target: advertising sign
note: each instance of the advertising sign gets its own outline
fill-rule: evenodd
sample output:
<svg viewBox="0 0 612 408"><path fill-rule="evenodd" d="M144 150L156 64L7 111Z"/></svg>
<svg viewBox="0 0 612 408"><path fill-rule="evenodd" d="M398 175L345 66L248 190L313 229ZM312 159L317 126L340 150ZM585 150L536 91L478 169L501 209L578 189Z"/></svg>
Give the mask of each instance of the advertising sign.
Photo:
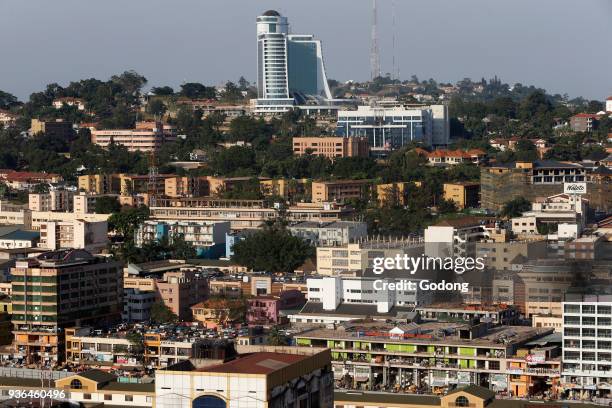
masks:
<svg viewBox="0 0 612 408"><path fill-rule="evenodd" d="M578 182L580 183L564 183L564 193L567 194L586 194L587 190L587 184L582 182Z"/></svg>

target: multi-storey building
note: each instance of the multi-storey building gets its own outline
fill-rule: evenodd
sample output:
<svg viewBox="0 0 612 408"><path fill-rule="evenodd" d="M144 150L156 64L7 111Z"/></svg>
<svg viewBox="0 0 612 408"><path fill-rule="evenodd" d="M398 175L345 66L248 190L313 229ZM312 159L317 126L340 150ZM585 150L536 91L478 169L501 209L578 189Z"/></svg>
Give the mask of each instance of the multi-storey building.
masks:
<svg viewBox="0 0 612 408"><path fill-rule="evenodd" d="M166 199L157 199L155 205L150 208L150 219L176 221L230 221L232 230L237 230L258 228L263 225L265 221L276 218L280 211L262 200L238 200L218 199L207 197L198 198ZM287 219L292 222L306 221L323 222L339 221L341 217L350 213L351 209L332 204L300 203L286 208Z"/></svg>
<svg viewBox="0 0 612 408"><path fill-rule="evenodd" d="M330 100L332 98L324 67L321 42L310 35L289 34L289 25L287 17L281 16L276 10L268 10L262 15L257 17L258 95L254 111L256 113L272 113L285 112L290 109L296 104L303 103L309 98Z"/></svg>
<svg viewBox="0 0 612 408"><path fill-rule="evenodd" d="M612 293L609 286L598 288L593 291L573 292L567 293L563 302L563 352L562 385L568 392L570 397L578 396L586 394L591 397L608 397L612 389Z"/></svg>
<svg viewBox="0 0 612 408"><path fill-rule="evenodd" d="M371 273L374 258L387 257L395 257L396 255L411 254L415 256L420 256L423 252L424 245L422 239L417 238L413 239L382 240L374 239L365 239L358 242L336 247L317 247L317 273L321 275L327 275L344 274L357 271L361 272L370 271Z"/></svg>
<svg viewBox="0 0 612 408"><path fill-rule="evenodd" d="M120 176L115 174L95 174L91 175L83 175L78 177L78 188L84 192L91 193L98 195L107 194L118 194L120 191Z"/></svg>
<svg viewBox="0 0 612 408"><path fill-rule="evenodd" d="M57 189L53 188L47 193L30 193L28 197L28 208L32 211L73 211L73 202L74 192L66 189Z"/></svg>
<svg viewBox="0 0 612 408"><path fill-rule="evenodd" d="M432 303L433 293L423 290L418 284L421 279L415 278L402 279L390 278L381 279L366 277L336 277L313 277L307 280L308 292L308 302L299 313L289 316L292 323L305 323L322 324L346 322L354 319L361 313L365 316L384 320L399 313L407 313L410 307L418 306ZM395 285L408 281L415 283L414 290L407 287L397 291Z"/></svg>
<svg viewBox="0 0 612 408"><path fill-rule="evenodd" d="M409 190L412 185L417 188L421 187L422 183L418 181L416 182L399 182L380 184L376 184L376 190L377 198L380 206L397 206L395 205L404 206L408 204L408 196Z"/></svg>
<svg viewBox="0 0 612 408"><path fill-rule="evenodd" d="M288 229L292 235L301 238L306 241L315 246L327 247L328 246L343 246L356 241L367 237L367 223L355 221L336 221L328 223L300 222L289 226Z"/></svg>
<svg viewBox="0 0 612 408"><path fill-rule="evenodd" d="M460 182L456 182L454 183L443 183L443 198L455 203L458 209L462 210L466 208L478 207L479 201L480 183Z"/></svg>
<svg viewBox="0 0 612 408"><path fill-rule="evenodd" d="M122 280L120 263L104 258L92 256L88 251L76 249L43 253L35 258L19 260L11 271L12 277L12 287L14 338L15 354L27 362L57 362L63 358L63 342L64 328L75 324L76 321L101 323L106 320L119 318L122 306Z"/></svg>
<svg viewBox="0 0 612 408"><path fill-rule="evenodd" d="M155 368L165 367L188 359L194 355L193 350L197 345L198 338L191 338L166 332L145 332L142 337L142 344L135 344L127 335L127 331L121 331L110 333L99 331L95 332L89 328L72 327L66 329L65 344L65 357L67 362L79 365L93 365L131 367L142 365L151 366ZM138 350L141 346L143 350Z"/></svg>
<svg viewBox="0 0 612 408"><path fill-rule="evenodd" d="M99 253L107 248L108 240L108 225L107 221L87 221L79 219L64 221L52 221L41 223L40 228L40 242L38 246L51 250L74 248L83 249L93 253Z"/></svg>
<svg viewBox="0 0 612 408"><path fill-rule="evenodd" d="M294 335L297 345L301 347L327 347L331 348L334 376L343 388L365 390L395 390L409 392L444 393L456 386L478 384L499 392L508 391L513 376L520 375L517 368L514 374L510 371L519 349L530 341L551 333L552 329L540 329L522 326L490 326L485 323L475 323L459 322L455 323L391 324L362 322L345 324L344 330L313 329ZM548 355L536 365L532 365L534 375L539 367L550 367L552 356ZM550 374L543 371L541 375L546 379Z"/></svg>
<svg viewBox="0 0 612 408"><path fill-rule="evenodd" d="M599 115L595 114L583 113L578 113L570 118L570 127L573 131L578 132L591 132L597 128L598 123L599 119Z"/></svg>
<svg viewBox="0 0 612 408"><path fill-rule="evenodd" d="M557 233L559 237L564 239L571 238L577 238L582 231L586 223L587 208L588 208L587 202L579 196L564 194L558 194L544 198L537 198L532 204L532 210L525 212L519 217L512 218L512 231L516 234L538 234L544 226L548 231L548 226L554 225L558 228ZM569 236L565 236L564 231L574 232ZM564 229L561 224L568 224ZM568 228L573 225L575 228Z"/></svg>
<svg viewBox="0 0 612 408"><path fill-rule="evenodd" d="M101 147L106 148L112 143L122 145L132 152L138 151L145 152L149 152L158 150L164 142L176 140L176 132L174 127L169 125L156 122L137 122L134 129L91 130L91 142Z"/></svg>
<svg viewBox="0 0 612 408"><path fill-rule="evenodd" d="M351 199L368 199L372 192L372 188L375 183L371 180L337 180L333 181L313 181L311 185L312 193L312 203L338 202L341 203Z"/></svg>
<svg viewBox="0 0 612 408"><path fill-rule="evenodd" d="M44 134L48 136L53 136L61 139L68 140L73 135L73 130L72 123L62 119L50 120L42 120L34 118L31 121L30 134L34 136L41 134Z"/></svg>
<svg viewBox="0 0 612 408"><path fill-rule="evenodd" d="M449 136L449 124L448 107L441 105L434 105L430 106L414 106L382 107L358 106L356 110L342 110L338 112L337 128L336 132L338 136L347 137L367 137L371 154L377 156L386 156L392 151L400 148L412 142L422 143L427 146L444 146L448 144Z"/></svg>
<svg viewBox="0 0 612 408"><path fill-rule="evenodd" d="M587 181L587 169L581 164L550 161L537 161L533 162L519 162L508 165L499 165L481 168L481 207L490 210L501 211L507 202L517 198L522 197L534 202L537 197L547 197L563 193L564 183L581 182L587 182L587 190L583 197L589 201L590 207L604 211L611 209L612 205L609 199L610 193L610 184L602 180L602 182L592 179Z"/></svg>
<svg viewBox="0 0 612 408"><path fill-rule="evenodd" d="M330 159L350 157L368 157L369 153L368 144L368 140L364 137L293 137L293 155L300 155L311 154L313 155L326 157Z"/></svg>
<svg viewBox="0 0 612 408"><path fill-rule="evenodd" d="M179 236L187 242L194 246L199 256L214 257L219 257L225 250L225 240L226 234L230 232L230 221L213 222L207 221L173 221L148 220L141 223L135 231L135 245L140 246L150 242L166 240L171 244L175 237Z"/></svg>

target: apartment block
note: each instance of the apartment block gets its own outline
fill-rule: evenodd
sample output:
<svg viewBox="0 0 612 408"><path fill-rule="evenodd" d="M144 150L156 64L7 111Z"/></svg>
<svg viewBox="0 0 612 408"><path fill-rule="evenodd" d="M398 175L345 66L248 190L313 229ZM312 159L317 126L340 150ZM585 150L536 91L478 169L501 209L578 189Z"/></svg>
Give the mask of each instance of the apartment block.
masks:
<svg viewBox="0 0 612 408"><path fill-rule="evenodd" d="M302 155L309 154L326 157L330 159L350 157L368 157L369 153L368 142L367 138L363 137L293 137L293 151L294 155Z"/></svg>
<svg viewBox="0 0 612 408"><path fill-rule="evenodd" d="M407 195L412 184L417 188L421 187L422 183L418 181L416 182L400 182L380 184L376 185L377 198L380 206L391 205L389 206L397 205L404 206L408 204L408 197Z"/></svg>
<svg viewBox="0 0 612 408"><path fill-rule="evenodd" d="M91 175L83 175L78 177L78 186L79 190L98 195L109 194L118 194L120 191L120 176L116 174L93 174Z"/></svg>
<svg viewBox="0 0 612 408"><path fill-rule="evenodd" d="M73 202L74 192L66 189L52 189L47 193L30 193L28 196L28 208L32 211L39 211L43 212L50 211L65 211L69 212L73 210Z"/></svg>
<svg viewBox="0 0 612 408"><path fill-rule="evenodd" d="M30 135L35 136L40 134L44 134L67 140L74 134L72 124L73 123L62 120L64 119L49 120L45 120L33 118L31 121Z"/></svg>
<svg viewBox="0 0 612 408"><path fill-rule="evenodd" d="M341 203L353 199L369 199L372 192L373 182L372 180L337 180L335 181L313 181L311 186L312 190L312 203L338 202Z"/></svg>
<svg viewBox="0 0 612 408"><path fill-rule="evenodd" d="M64 329L78 322L100 324L106 321L119 319L122 307L122 280L120 263L104 258L94 256L84 250L75 249L42 253L37 257L17 261L15 267L11 269L12 278L13 322L14 345L16 357L28 363L51 363L61 361L63 357Z"/></svg>
<svg viewBox="0 0 612 408"><path fill-rule="evenodd" d="M315 246L331 247L336 246L343 246L356 241L367 237L367 223L356 221L337 221L328 223L301 222L290 225L288 229L292 235L298 237Z"/></svg>
<svg viewBox="0 0 612 408"><path fill-rule="evenodd" d="M108 242L108 225L107 221L87 221L79 219L64 221L55 221L43 222L40 226L40 247L50 250L54 250L74 248L83 249L93 253L99 253L106 249Z"/></svg>
<svg viewBox="0 0 612 408"><path fill-rule="evenodd" d="M262 200L242 200L220 199L208 197L201 197L197 198L157 199L155 205L150 208L151 219L174 221L210 221L214 222L229 221L233 231L238 230L258 228L267 220L273 219L277 216L279 209ZM339 221L343 217L350 213L349 209L336 204L298 203L286 209L288 220L292 222L306 221L323 222Z"/></svg>
<svg viewBox="0 0 612 408"><path fill-rule="evenodd" d="M459 182L454 183L443 183L443 199L454 202L458 209L462 210L466 208L475 208L479 206L479 201L480 183Z"/></svg>
<svg viewBox="0 0 612 408"><path fill-rule="evenodd" d="M612 387L612 295L609 286L592 290L571 291L567 293L563 302L563 354L562 385L569 390L569 397L578 397L586 394L590 397L608 397Z"/></svg>
<svg viewBox="0 0 612 408"><path fill-rule="evenodd" d="M91 130L91 143L106 148L112 143L125 146L131 152L139 151L144 152L149 152L158 150L162 145L166 141L170 142L176 140L176 132L174 127L169 125L158 122L137 122L134 129L123 129L101 130L95 129Z"/></svg>
<svg viewBox="0 0 612 408"><path fill-rule="evenodd" d="M194 246L199 256L204 256L211 257L218 256L225 252L225 240L226 236L230 231L230 221L213 222L205 221L173 221L147 220L138 226L135 232L135 245L140 246L150 242L166 240L171 244L175 236L180 236L187 242Z"/></svg>

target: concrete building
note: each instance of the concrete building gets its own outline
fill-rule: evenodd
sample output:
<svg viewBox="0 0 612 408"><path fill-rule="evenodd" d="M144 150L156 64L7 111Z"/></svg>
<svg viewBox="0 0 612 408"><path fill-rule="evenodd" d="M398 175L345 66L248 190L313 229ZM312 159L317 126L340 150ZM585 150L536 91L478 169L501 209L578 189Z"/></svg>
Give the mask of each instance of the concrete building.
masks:
<svg viewBox="0 0 612 408"><path fill-rule="evenodd" d="M185 269L177 272L165 272L162 280L155 281L158 298L181 320L189 320L191 317L191 306L205 299L208 295L208 280L198 272L194 270Z"/></svg>
<svg viewBox="0 0 612 408"><path fill-rule="evenodd" d="M442 105L434 105L430 106L414 106L382 107L358 106L356 110L340 110L338 114L336 134L343 137L367 137L371 154L375 156L386 156L392 151L412 142L422 143L426 146L446 146L450 138L448 108Z"/></svg>
<svg viewBox="0 0 612 408"><path fill-rule="evenodd" d="M424 151L419 149L420 153L427 158L429 165L434 166L449 166L461 164L481 164L484 160L486 156L485 152L479 149L459 150L455 150L437 149L431 152Z"/></svg>
<svg viewBox="0 0 612 408"><path fill-rule="evenodd" d="M189 407L198 408L251 408L284 407L292 404L296 407L306 407L333 408L333 379L331 369L331 359L329 351L322 348L304 348L269 346L239 346L235 348L241 354L211 350L212 359L192 359L157 371L155 380L157 408Z"/></svg>
<svg viewBox="0 0 612 408"><path fill-rule="evenodd" d="M369 154L368 141L365 137L293 137L293 155L300 155L311 154L317 156L323 156L332 160L336 158L355 157L368 157Z"/></svg>
<svg viewBox="0 0 612 408"><path fill-rule="evenodd" d="M579 237L586 224L588 202L577 195L560 194L544 198L537 198L532 204L532 210L525 212L519 217L512 218L512 232L517 235L522 234L541 234L539 233L548 234L557 233L558 239L566 239ZM575 227L572 229L568 228L571 224ZM563 224L568 224L564 229Z"/></svg>
<svg viewBox="0 0 612 408"><path fill-rule="evenodd" d="M308 291L308 302L300 312L289 317L293 324L322 324L339 323L354 320L359 313L372 318L385 320L401 314L407 314L413 307L431 303L433 293L422 290L417 284L415 290L395 290L395 286L383 286L375 281L379 278L353 277L319 277L307 279ZM384 282L396 284L402 281L409 281L418 283L421 279L415 278L402 279L384 278Z"/></svg>
<svg viewBox="0 0 612 408"><path fill-rule="evenodd" d="M18 227L0 227L0 249L7 249L30 248L36 247L40 238L40 233L33 231L29 231L21 229Z"/></svg>
<svg viewBox="0 0 612 408"><path fill-rule="evenodd" d="M317 247L317 274L330 276L340 274L347 274L358 272L372 271L373 259L377 257L395 257L396 255L411 254L415 256L419 256L423 253L424 245L422 239L403 239L389 240L365 239L358 242L335 247Z"/></svg>
<svg viewBox="0 0 612 408"><path fill-rule="evenodd" d="M32 211L46 212L47 211L60 211L69 212L73 210L73 198L75 194L74 192L66 189L57 189L53 188L47 193L30 193L28 196L28 208Z"/></svg>
<svg viewBox="0 0 612 408"><path fill-rule="evenodd" d="M112 174L95 174L91 175L83 175L78 177L78 186L79 190L97 195L112 194L119 194L121 190L120 187L120 175Z"/></svg>
<svg viewBox="0 0 612 408"><path fill-rule="evenodd" d="M275 219L279 210L262 200L239 200L219 199L206 197L198 198L166 199L157 199L155 205L150 208L150 218L155 220L178 221L208 221L215 222L230 221L232 231L259 228L267 220ZM286 209L287 217L290 222L308 221L319 222L326 222L339 221L341 217L350 214L350 209L334 204L304 203L298 203Z"/></svg>
<svg viewBox="0 0 612 408"><path fill-rule="evenodd" d="M254 113L272 114L286 112L295 105L304 104L309 100L323 101L331 100L332 96L328 84L323 59L321 42L310 35L290 34L288 19L274 10L268 10L262 15L257 17L257 81L258 93Z"/></svg>
<svg viewBox="0 0 612 408"><path fill-rule="evenodd" d="M34 118L31 121L30 135L35 136L41 134L43 134L66 140L69 140L72 136L74 132L72 127L72 123L62 120L64 119L48 120L42 120Z"/></svg>
<svg viewBox="0 0 612 408"><path fill-rule="evenodd" d="M480 185L479 183L461 182L457 182L453 183L443 183L443 198L455 203L458 209L462 210L466 208L474 208L479 206L479 199Z"/></svg>
<svg viewBox="0 0 612 408"><path fill-rule="evenodd" d="M387 206L385 205L393 206L397 205L402 206L406 206L408 203L408 197L409 189L413 186L416 188L421 188L422 183L418 181L416 182L399 182L380 184L376 184L376 192L378 201L380 206Z"/></svg>
<svg viewBox="0 0 612 408"><path fill-rule="evenodd" d="M180 236L195 248L198 256L202 257L217 258L221 256L225 253L225 240L226 236L230 231L230 221L213 222L207 221L173 221L147 220L140 224L135 231L135 244L139 247L149 242L166 240L171 244L173 241L174 237Z"/></svg>
<svg viewBox="0 0 612 408"><path fill-rule="evenodd" d="M292 235L300 238L317 247L324 247L343 246L356 241L367 237L367 223L355 221L336 221L328 223L302 222L290 225L288 228Z"/></svg>
<svg viewBox="0 0 612 408"><path fill-rule="evenodd" d="M137 122L134 129L123 129L101 130L93 129L91 132L91 143L106 148L112 143L125 146L129 151L134 152L138 151L145 152L157 151L162 145L166 141L170 142L176 140L176 132L175 127L157 122Z"/></svg>
<svg viewBox="0 0 612 408"><path fill-rule="evenodd" d="M42 253L37 257L17 261L12 271L12 290L15 357L29 363L54 363L62 360L64 355L63 346L64 328L74 325L76 321L100 324L106 321L120 318L122 303L122 280L120 263L93 256L88 252L78 249Z"/></svg>
<svg viewBox="0 0 612 408"><path fill-rule="evenodd" d="M64 221L50 221L41 223L40 228L40 240L39 247L51 250L66 249L73 248L84 249L93 253L99 253L106 249L108 242L108 225L107 221L87 221L79 219Z"/></svg>
<svg viewBox="0 0 612 408"><path fill-rule="evenodd" d="M484 385L493 392L509 392L518 381L517 375L541 375L545 390L554 391L554 386L545 383L559 378L560 363L554 349L539 350L537 363L527 367L525 354L532 354L530 350L538 348L524 346L529 342L550 334L553 330L520 326L491 326L484 323L457 321L453 322L405 323L357 322L343 324L344 330L322 329L312 329L295 335L297 345L304 348L325 346L331 348L333 369L337 387L356 391L393 389L399 392L415 393L417 389L426 394L438 393L443 395L457 387L479 384Z"/></svg>
<svg viewBox="0 0 612 408"><path fill-rule="evenodd" d="M564 183L587 182L587 192L583 196L590 204L590 208L606 211L612 209L612 204L609 199L610 193L610 184L603 179L599 181L594 179L587 180L587 169L582 165L575 163L571 163L548 161L538 161L534 162L519 162L512 164L481 168L481 208L497 211L501 211L507 202L517 198L523 197L530 201L534 201L538 197L547 197L563 193Z"/></svg>
<svg viewBox="0 0 612 408"><path fill-rule="evenodd" d="M85 102L83 99L72 97L59 97L61 98L53 99L52 106L57 109L60 109L65 106L76 107L80 111L85 111Z"/></svg>
<svg viewBox="0 0 612 408"><path fill-rule="evenodd" d="M485 227L483 221L476 217L467 216L461 218L444 220L434 225L427 227L424 232L424 236L427 256L463 256L474 252L476 247L476 242L480 241L490 236Z"/></svg>
<svg viewBox="0 0 612 408"><path fill-rule="evenodd" d="M124 304L122 315L122 320L125 322L137 322L148 321L151 315L150 311L152 306L157 300L157 295L155 291L144 291L137 288L124 288L123 294Z"/></svg>
<svg viewBox="0 0 612 408"><path fill-rule="evenodd" d="M312 203L338 202L341 203L347 200L354 199L368 199L372 192L373 184L373 180L337 180L333 181L313 181L311 185L312 191Z"/></svg>
<svg viewBox="0 0 612 408"><path fill-rule="evenodd" d="M584 290L566 293L563 303L563 359L562 384L568 391L569 397L579 397L585 395L591 397L609 397L612 387L612 295L609 285L592 291Z"/></svg>
<svg viewBox="0 0 612 408"><path fill-rule="evenodd" d="M596 129L599 119L599 115L596 114L580 113L570 117L570 128L575 132L591 132Z"/></svg>

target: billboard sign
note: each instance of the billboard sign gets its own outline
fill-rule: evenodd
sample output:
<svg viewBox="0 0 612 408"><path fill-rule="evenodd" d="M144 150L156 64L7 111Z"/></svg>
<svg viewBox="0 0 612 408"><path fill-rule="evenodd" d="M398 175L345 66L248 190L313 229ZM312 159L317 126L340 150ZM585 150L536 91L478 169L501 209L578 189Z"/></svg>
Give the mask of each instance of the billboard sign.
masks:
<svg viewBox="0 0 612 408"><path fill-rule="evenodd" d="M567 194L586 194L587 190L587 184L585 183L564 183L564 193Z"/></svg>

